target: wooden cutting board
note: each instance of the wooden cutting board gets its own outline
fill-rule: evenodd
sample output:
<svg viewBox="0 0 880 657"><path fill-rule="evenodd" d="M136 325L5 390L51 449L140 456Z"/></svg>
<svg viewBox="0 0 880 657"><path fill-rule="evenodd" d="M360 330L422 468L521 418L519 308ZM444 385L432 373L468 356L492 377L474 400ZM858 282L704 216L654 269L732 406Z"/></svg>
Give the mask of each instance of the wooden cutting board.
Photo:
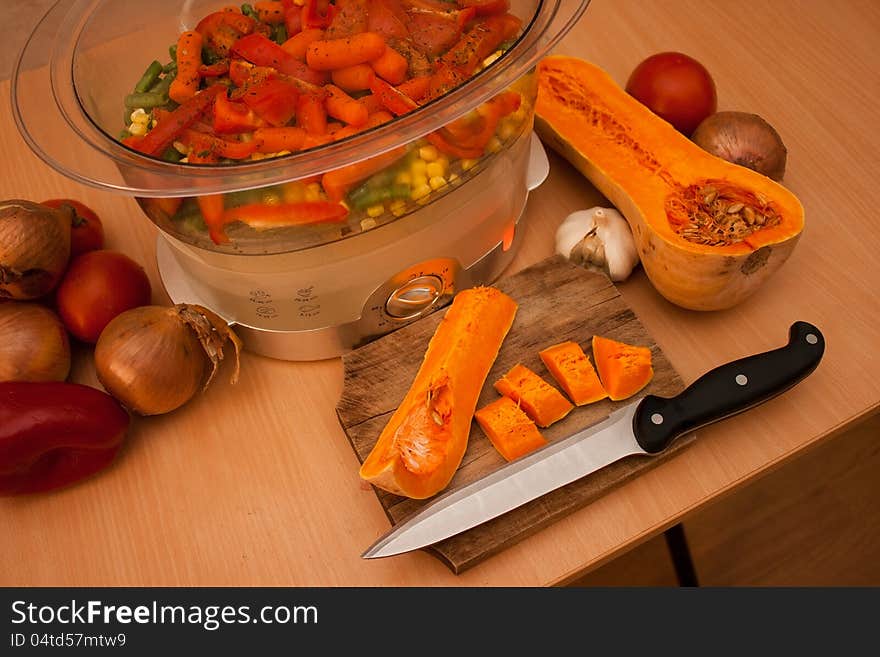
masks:
<svg viewBox="0 0 880 657"><path fill-rule="evenodd" d="M518 313L482 390L477 409L499 396L491 385L516 363L523 363L552 384L556 384L538 356L539 350L561 341L576 340L589 356L593 334L651 348L655 374L645 391L662 396L672 396L684 388L679 376L608 278L573 265L556 255L495 284L519 303ZM345 375L343 392L337 407L337 415L361 463L366 458L389 418L406 393L417 372L428 344L446 310L441 310L357 349L343 358ZM685 448L694 439L690 436L677 440L665 453L655 457L631 456L488 522L428 548L457 574L577 509ZM468 446L459 469L445 492L460 487L496 470L506 463L473 421ZM541 431L550 443L606 418L612 410L628 402L603 401L574 409L566 418ZM431 501L411 500L373 488L393 525Z"/></svg>

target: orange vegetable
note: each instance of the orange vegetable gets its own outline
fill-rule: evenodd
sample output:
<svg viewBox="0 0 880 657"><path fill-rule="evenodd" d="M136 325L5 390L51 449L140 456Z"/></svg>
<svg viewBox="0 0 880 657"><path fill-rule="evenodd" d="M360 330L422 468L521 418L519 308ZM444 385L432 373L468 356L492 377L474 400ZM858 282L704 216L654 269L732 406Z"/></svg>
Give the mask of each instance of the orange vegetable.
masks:
<svg viewBox="0 0 880 657"><path fill-rule="evenodd" d="M499 393L517 402L529 416L541 427L546 427L563 418L573 409L573 405L557 390L530 369L521 364L517 364L506 373L502 378L495 382L494 387Z"/></svg>
<svg viewBox="0 0 880 657"><path fill-rule="evenodd" d="M375 73L372 67L368 64L357 64L352 66L334 70L331 74L332 83L347 92L351 92L362 91L370 88L370 84Z"/></svg>
<svg viewBox="0 0 880 657"><path fill-rule="evenodd" d="M595 402L608 397L592 364L579 345L571 340L547 348L539 352L540 358L556 381L563 389L571 400L579 406Z"/></svg>
<svg viewBox="0 0 880 657"><path fill-rule="evenodd" d="M475 418L478 424L497 450L508 462L527 454L547 444L534 422L522 409L519 405L508 397L502 396L497 400L476 411Z"/></svg>
<svg viewBox="0 0 880 657"><path fill-rule="evenodd" d="M611 400L618 401L633 396L647 385L653 377L651 354L650 348L629 345L599 336L594 336L592 340L593 355L600 379Z"/></svg>
<svg viewBox="0 0 880 657"><path fill-rule="evenodd" d="M415 77L408 80L397 86L398 91L404 94L413 100L417 102L421 101L427 94L430 88L431 76L426 75Z"/></svg>
<svg viewBox="0 0 880 657"><path fill-rule="evenodd" d="M224 199L222 194L215 194L213 195L205 195L197 197L197 201L200 211L209 231L209 235L215 244L229 243L229 238L225 235L223 214L224 212Z"/></svg>
<svg viewBox="0 0 880 657"><path fill-rule="evenodd" d="M305 61L307 48L313 42L323 39L324 35L324 31L319 28L314 28L310 29L306 29L292 36L284 42L281 46L287 53L301 61Z"/></svg>
<svg viewBox="0 0 880 657"><path fill-rule="evenodd" d="M384 39L378 34L373 32L363 32L345 38L314 41L307 47L306 60L310 68L316 71L329 71L371 61L382 55L386 47Z"/></svg>
<svg viewBox="0 0 880 657"><path fill-rule="evenodd" d="M285 19L285 12L282 2L273 0L262 0L254 3L253 7L259 17L260 21L268 24L275 25L283 23Z"/></svg>
<svg viewBox="0 0 880 657"><path fill-rule="evenodd" d="M176 52L177 74L169 88L169 98L180 104L193 97L199 89L200 79L199 68L202 64L201 57L201 52L203 41L202 35L195 31L184 31L178 39Z"/></svg>
<svg viewBox="0 0 880 657"><path fill-rule="evenodd" d="M297 100L296 115L296 122L298 126L303 128L309 135L314 136L323 135L327 129L327 117L322 93L321 95L311 94L301 94Z"/></svg>
<svg viewBox="0 0 880 657"><path fill-rule="evenodd" d="M392 164L405 155L407 151L405 145L390 151L347 166L335 169L322 175L321 184L325 192L330 200L339 202L343 199L348 190L365 179Z"/></svg>
<svg viewBox="0 0 880 657"><path fill-rule="evenodd" d="M256 129L253 134L253 141L255 144L256 152L265 153L275 153L281 151L295 151L302 148L307 133L302 128L296 127L265 127Z"/></svg>
<svg viewBox="0 0 880 657"><path fill-rule="evenodd" d="M368 118L368 113L366 108L356 100L334 85L331 84L324 87L326 92L325 103L325 107L328 115L352 126L356 127L364 125Z"/></svg>
<svg viewBox="0 0 880 657"><path fill-rule="evenodd" d="M406 58L391 47L386 47L383 54L369 63L375 73L393 85L398 85L402 83L406 80L409 64Z"/></svg>
<svg viewBox="0 0 880 657"><path fill-rule="evenodd" d="M430 497L446 487L457 469L465 452L478 397L501 345L513 322L518 305L509 297L493 287L476 287L459 292L431 339L420 368L409 390L381 433L373 449L360 468L360 477L376 486L396 494L418 499Z"/></svg>

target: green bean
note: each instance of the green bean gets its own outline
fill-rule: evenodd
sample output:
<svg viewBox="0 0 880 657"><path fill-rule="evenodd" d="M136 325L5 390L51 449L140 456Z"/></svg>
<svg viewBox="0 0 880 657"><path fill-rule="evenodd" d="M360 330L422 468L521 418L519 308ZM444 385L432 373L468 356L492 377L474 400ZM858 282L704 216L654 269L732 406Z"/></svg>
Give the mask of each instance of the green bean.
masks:
<svg viewBox="0 0 880 657"><path fill-rule="evenodd" d="M160 94L167 97L170 86L176 76L176 69L169 72L162 78L150 89L150 93Z"/></svg>
<svg viewBox="0 0 880 657"><path fill-rule="evenodd" d="M176 61L177 44L175 43L169 46L169 52L171 60Z"/></svg>
<svg viewBox="0 0 880 657"><path fill-rule="evenodd" d="M246 15L255 20L259 20L259 17L257 13L251 5L246 3L241 5L242 14Z"/></svg>
<svg viewBox="0 0 880 657"><path fill-rule="evenodd" d="M134 88L135 93L141 93L145 92L156 82L163 70L162 64L155 59L146 69Z"/></svg>
<svg viewBox="0 0 880 657"><path fill-rule="evenodd" d="M141 93L136 93L128 94L125 98L125 107L131 109L142 108L146 109L164 105L168 102L168 98L164 94L160 94L152 92L145 92Z"/></svg>
<svg viewBox="0 0 880 657"><path fill-rule="evenodd" d="M273 30L273 38L279 45L284 43L288 39L288 35L287 30L285 24L281 23L276 26Z"/></svg>
<svg viewBox="0 0 880 657"><path fill-rule="evenodd" d="M162 159L166 161L175 163L180 161L182 157L181 153L175 148L172 146L168 147L162 155Z"/></svg>
<svg viewBox="0 0 880 657"><path fill-rule="evenodd" d="M385 187L367 187L363 185L359 187L349 194L348 199L351 204L357 209L364 209L385 201L410 197L411 191L410 186L406 184L395 183Z"/></svg>
<svg viewBox="0 0 880 657"><path fill-rule="evenodd" d="M172 71L176 71L177 69L177 65L176 61L173 61L173 60L163 66L162 70L164 73L168 73Z"/></svg>

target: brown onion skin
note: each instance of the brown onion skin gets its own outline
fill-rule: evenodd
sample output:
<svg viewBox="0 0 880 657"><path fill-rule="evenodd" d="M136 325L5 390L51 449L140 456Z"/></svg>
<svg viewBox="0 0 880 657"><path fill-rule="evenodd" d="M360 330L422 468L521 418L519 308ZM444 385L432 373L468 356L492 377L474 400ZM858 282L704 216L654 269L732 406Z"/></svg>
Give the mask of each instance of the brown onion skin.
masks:
<svg viewBox="0 0 880 657"><path fill-rule="evenodd" d="M177 409L191 399L201 389L210 369L210 363L198 339L188 327L180 321L174 308L155 306L143 306L123 312L112 320L102 332L95 347L95 365L98 378L106 390L130 410L140 415L158 415Z"/></svg>
<svg viewBox="0 0 880 657"><path fill-rule="evenodd" d="M61 321L53 311L38 303L17 302L13 303L0 303L0 381L27 381L31 382L64 381L69 375L71 364L71 354L68 336Z"/></svg>
<svg viewBox="0 0 880 657"><path fill-rule="evenodd" d="M784 177L787 155L787 150L778 132L760 116L744 112L722 111L707 117L696 129L691 138L695 143L708 152L732 163L747 167L777 181Z"/></svg>
<svg viewBox="0 0 880 657"><path fill-rule="evenodd" d="M55 209L25 200L13 199L0 202L0 296L20 300L30 300L44 296L54 289L64 273L70 256L72 211L68 209Z"/></svg>

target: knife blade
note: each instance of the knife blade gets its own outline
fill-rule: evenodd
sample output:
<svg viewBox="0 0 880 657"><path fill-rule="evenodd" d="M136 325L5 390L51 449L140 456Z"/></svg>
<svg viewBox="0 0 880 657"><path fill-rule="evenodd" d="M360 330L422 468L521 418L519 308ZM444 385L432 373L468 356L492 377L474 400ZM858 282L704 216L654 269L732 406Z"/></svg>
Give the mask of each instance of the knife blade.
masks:
<svg viewBox="0 0 880 657"><path fill-rule="evenodd" d="M816 326L799 320L790 326L788 343L783 347L730 362L710 370L677 395L670 398L646 395L616 410L606 419L512 462L484 477L440 496L393 527L361 555L368 559L392 556L426 547L479 525L628 456L660 454L677 438L699 428L747 410L784 392L813 372L821 360L825 346L824 337Z"/></svg>

